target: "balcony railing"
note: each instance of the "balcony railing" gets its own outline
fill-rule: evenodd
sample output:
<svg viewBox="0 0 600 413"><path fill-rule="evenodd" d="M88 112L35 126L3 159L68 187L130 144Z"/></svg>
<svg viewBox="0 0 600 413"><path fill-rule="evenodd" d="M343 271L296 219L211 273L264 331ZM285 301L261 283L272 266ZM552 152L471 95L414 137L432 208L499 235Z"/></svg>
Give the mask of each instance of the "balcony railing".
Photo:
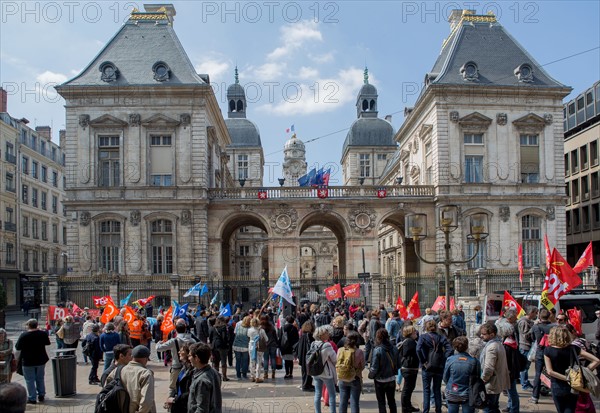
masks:
<svg viewBox="0 0 600 413"><path fill-rule="evenodd" d="M434 186L334 186L326 187L327 191L325 198L345 199L356 198L374 198L383 197L390 198L413 197L429 197L434 195ZM275 187L265 188L254 187L250 188L221 188L209 189L208 194L208 199L259 199L259 191L266 192L266 197L261 199L279 199L302 198L310 198L319 199L319 188L311 187ZM378 191L385 191L384 193Z"/></svg>
<svg viewBox="0 0 600 413"><path fill-rule="evenodd" d="M51 267L47 270L50 274L63 275L67 274L67 268L57 267Z"/></svg>

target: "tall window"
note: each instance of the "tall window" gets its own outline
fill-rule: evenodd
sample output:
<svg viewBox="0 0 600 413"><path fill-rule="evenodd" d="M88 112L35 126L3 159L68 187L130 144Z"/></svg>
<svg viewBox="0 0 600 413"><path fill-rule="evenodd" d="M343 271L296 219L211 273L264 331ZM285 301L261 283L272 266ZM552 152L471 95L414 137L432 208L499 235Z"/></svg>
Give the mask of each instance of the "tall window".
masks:
<svg viewBox="0 0 600 413"><path fill-rule="evenodd" d="M486 268L487 252L487 245L485 240L479 241L479 250L477 256L473 260L468 263L468 268L471 269ZM471 258L477 249L476 243L472 240L468 240L467 247L467 258Z"/></svg>
<svg viewBox="0 0 600 413"><path fill-rule="evenodd" d="M364 178L365 177L370 177L371 175L370 158L370 154L359 154L359 176Z"/></svg>
<svg viewBox="0 0 600 413"><path fill-rule="evenodd" d="M39 165L37 161L32 161L32 165L31 172L33 178L38 179L38 171Z"/></svg>
<svg viewBox="0 0 600 413"><path fill-rule="evenodd" d="M527 215L522 217L522 232L523 254L523 264L525 268L538 267L540 266L541 234L540 225L540 218L532 215Z"/></svg>
<svg viewBox="0 0 600 413"><path fill-rule="evenodd" d="M57 213L57 207L58 201L57 196L53 195L52 196L52 211L53 213Z"/></svg>
<svg viewBox="0 0 600 413"><path fill-rule="evenodd" d="M32 206L34 207L38 207L38 191L36 188L32 188L32 197L31 195L32 202Z"/></svg>
<svg viewBox="0 0 600 413"><path fill-rule="evenodd" d="M22 156L22 171L24 174L28 174L29 168L29 158L25 156Z"/></svg>
<svg viewBox="0 0 600 413"><path fill-rule="evenodd" d="M24 250L23 253L23 270L28 271L30 270L29 263L29 250Z"/></svg>
<svg viewBox="0 0 600 413"><path fill-rule="evenodd" d="M58 243L58 225L54 223L52 225L52 239L54 243Z"/></svg>
<svg viewBox="0 0 600 413"><path fill-rule="evenodd" d="M248 261L240 261L239 263L240 271L239 276L242 277L249 277L250 275L250 262Z"/></svg>
<svg viewBox="0 0 600 413"><path fill-rule="evenodd" d="M539 138L537 134L520 134L521 176L521 183L539 183Z"/></svg>
<svg viewBox="0 0 600 413"><path fill-rule="evenodd" d="M119 272L119 261L121 238L121 223L118 221L104 221L100 223L100 238L99 240L100 252L99 256L100 260L99 267L107 272L110 271Z"/></svg>
<svg viewBox="0 0 600 413"><path fill-rule="evenodd" d="M22 201L24 204L28 204L29 195L28 194L28 186L26 185L22 185Z"/></svg>
<svg viewBox="0 0 600 413"><path fill-rule="evenodd" d="M32 237L35 239L39 239L38 226L38 219L32 218L31 223L32 221Z"/></svg>
<svg viewBox="0 0 600 413"><path fill-rule="evenodd" d="M27 216L23 216L22 219L22 235L25 237L29 237L29 219Z"/></svg>
<svg viewBox="0 0 600 413"><path fill-rule="evenodd" d="M168 220L157 220L152 222L151 227L151 238L152 260L152 272L155 274L171 274L173 271L173 247L172 222Z"/></svg>
<svg viewBox="0 0 600 413"><path fill-rule="evenodd" d="M54 187L58 187L58 173L57 171L53 171L52 174L52 183Z"/></svg>
<svg viewBox="0 0 600 413"><path fill-rule="evenodd" d="M14 248L14 244L10 243L7 243L6 246L6 263L9 264L13 264L15 263Z"/></svg>
<svg viewBox="0 0 600 413"><path fill-rule="evenodd" d="M150 162L149 166L150 172L150 184L153 186L172 186L172 180L173 169L172 164L172 137L169 135L150 135Z"/></svg>
<svg viewBox="0 0 600 413"><path fill-rule="evenodd" d="M241 154L243 155L238 155L237 165L238 171L238 179L248 179L249 174L248 173L248 155L246 154Z"/></svg>
<svg viewBox="0 0 600 413"><path fill-rule="evenodd" d="M41 208L44 210L48 209L47 208L47 193L44 191L42 191L41 194Z"/></svg>
<svg viewBox="0 0 600 413"><path fill-rule="evenodd" d="M14 176L12 173L6 172L6 191L12 192L16 192Z"/></svg>
<svg viewBox="0 0 600 413"><path fill-rule="evenodd" d="M465 155L465 183L479 183L483 182L483 156L475 155Z"/></svg>
<svg viewBox="0 0 600 413"><path fill-rule="evenodd" d="M42 182L47 182L47 168L46 166L42 166L41 169L41 178Z"/></svg>
<svg viewBox="0 0 600 413"><path fill-rule="evenodd" d="M99 163L98 180L99 186L105 187L120 186L120 155L119 136L100 136L98 141L99 149L99 154L98 165Z"/></svg>
<svg viewBox="0 0 600 413"><path fill-rule="evenodd" d="M39 255L38 251L32 251L32 270L35 271L39 271Z"/></svg>
<svg viewBox="0 0 600 413"><path fill-rule="evenodd" d="M47 227L47 223L46 221L42 221L41 224L41 236L42 240L48 240Z"/></svg>
<svg viewBox="0 0 600 413"><path fill-rule="evenodd" d="M42 272L47 272L48 270L48 252L46 251L42 251L41 256L41 262Z"/></svg>

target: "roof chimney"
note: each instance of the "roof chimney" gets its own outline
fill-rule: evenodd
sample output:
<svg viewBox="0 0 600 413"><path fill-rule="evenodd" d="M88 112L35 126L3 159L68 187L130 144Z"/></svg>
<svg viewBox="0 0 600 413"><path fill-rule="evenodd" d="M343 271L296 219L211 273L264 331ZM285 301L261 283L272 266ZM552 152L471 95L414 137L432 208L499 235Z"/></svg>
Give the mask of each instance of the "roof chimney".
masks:
<svg viewBox="0 0 600 413"><path fill-rule="evenodd" d="M0 88L0 112L8 112L7 107L7 91L2 88Z"/></svg>
<svg viewBox="0 0 600 413"><path fill-rule="evenodd" d="M51 140L51 127L49 126L37 126L35 129L39 136L43 137L49 140Z"/></svg>
<svg viewBox="0 0 600 413"><path fill-rule="evenodd" d="M145 12L152 13L162 12L166 13L169 23L173 26L174 21L174 17L176 13L175 7L171 4L144 4L144 8Z"/></svg>

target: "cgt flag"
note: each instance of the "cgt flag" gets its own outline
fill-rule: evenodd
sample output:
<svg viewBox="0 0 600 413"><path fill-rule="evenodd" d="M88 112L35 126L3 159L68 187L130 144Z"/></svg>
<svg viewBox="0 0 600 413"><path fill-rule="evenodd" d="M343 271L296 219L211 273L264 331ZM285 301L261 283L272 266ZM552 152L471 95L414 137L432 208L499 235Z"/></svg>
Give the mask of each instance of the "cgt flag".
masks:
<svg viewBox="0 0 600 413"><path fill-rule="evenodd" d="M442 309L446 309L446 300L445 296L438 296L431 308L431 310L438 312L438 311ZM455 301L454 297L450 297L450 310L451 310L455 309Z"/></svg>
<svg viewBox="0 0 600 413"><path fill-rule="evenodd" d="M349 285L343 288L345 298L360 298L360 285L361 284L357 283L355 284Z"/></svg>
<svg viewBox="0 0 600 413"><path fill-rule="evenodd" d="M594 266L593 257L592 242L590 241L584 252L577 262L573 270L577 274L581 272L590 266Z"/></svg>
<svg viewBox="0 0 600 413"><path fill-rule="evenodd" d="M105 296L101 297L97 296L92 296L93 302L94 300L94 305L98 308L104 307L111 298L110 296Z"/></svg>
<svg viewBox="0 0 600 413"><path fill-rule="evenodd" d="M516 309L517 313L517 319L518 319L525 315L525 312L519 303L511 296L509 292L505 290L504 295L503 304L503 308L507 307L511 308L511 307Z"/></svg>
<svg viewBox="0 0 600 413"><path fill-rule="evenodd" d="M404 303L401 297L399 295L396 302L395 308L399 313L400 316L402 320L404 320L408 319L408 313L407 308Z"/></svg>
<svg viewBox="0 0 600 413"><path fill-rule="evenodd" d="M407 319L412 320L421 317L421 312L419 302L418 291L416 291L407 308Z"/></svg>
<svg viewBox="0 0 600 413"><path fill-rule="evenodd" d="M560 297L568 292L582 283L581 278L575 273L571 267L555 248L552 253L551 262L547 272L541 296L541 303L549 310L553 308Z"/></svg>
<svg viewBox="0 0 600 413"><path fill-rule="evenodd" d="M326 295L327 300L330 301L337 299L341 299L342 297L342 289L340 284L339 283L325 289L324 291Z"/></svg>
<svg viewBox="0 0 600 413"><path fill-rule="evenodd" d="M112 320L113 318L119 314L119 310L113 302L109 297L108 301L106 304L100 320L103 324L105 324Z"/></svg>

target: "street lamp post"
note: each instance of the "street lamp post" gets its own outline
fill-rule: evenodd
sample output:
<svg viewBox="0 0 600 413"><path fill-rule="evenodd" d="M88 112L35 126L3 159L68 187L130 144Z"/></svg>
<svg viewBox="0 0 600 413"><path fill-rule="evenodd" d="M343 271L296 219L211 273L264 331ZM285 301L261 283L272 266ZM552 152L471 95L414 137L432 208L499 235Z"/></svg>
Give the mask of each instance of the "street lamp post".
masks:
<svg viewBox="0 0 600 413"><path fill-rule="evenodd" d="M445 268L445 283L446 309L450 309L450 294L449 290L450 280L450 266L453 264L462 264L467 263L475 259L479 252L480 242L487 238L488 218L486 214L482 213L478 213L470 215L470 224L469 233L467 239L475 241L476 245L475 253L469 258L465 260L451 260L451 254L450 233L454 231L458 228L458 207L455 205L441 205L438 210L439 224L436 229L443 232L445 241L444 248L445 252L443 261L430 261L422 257L419 252L420 241L427 237L427 215L422 213L408 214L405 219L406 237L413 238L415 253L420 260L429 264L439 265L443 264Z"/></svg>

